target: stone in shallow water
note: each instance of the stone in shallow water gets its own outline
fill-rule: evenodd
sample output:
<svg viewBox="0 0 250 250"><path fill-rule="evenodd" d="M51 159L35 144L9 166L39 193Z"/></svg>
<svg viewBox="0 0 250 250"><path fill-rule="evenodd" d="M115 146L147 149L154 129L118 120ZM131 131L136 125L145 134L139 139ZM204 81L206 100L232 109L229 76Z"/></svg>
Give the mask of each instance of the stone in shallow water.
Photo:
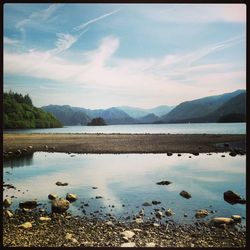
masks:
<svg viewBox="0 0 250 250"><path fill-rule="evenodd" d="M52 212L56 212L59 213L64 212L69 208L70 204L70 202L69 201L62 198L58 199L60 200L53 200L51 204L52 206Z"/></svg>
<svg viewBox="0 0 250 250"><path fill-rule="evenodd" d="M208 211L203 209L204 210L200 210L196 212L195 217L197 218L201 218L205 217L209 215L209 212Z"/></svg>
<svg viewBox="0 0 250 250"><path fill-rule="evenodd" d="M155 205L162 203L159 201L154 201L156 200L152 201L152 204Z"/></svg>
<svg viewBox="0 0 250 250"><path fill-rule="evenodd" d="M150 206L153 205L148 202L145 202L141 205L144 206Z"/></svg>
<svg viewBox="0 0 250 250"><path fill-rule="evenodd" d="M231 218L236 222L241 222L241 218L242 219L240 215L232 215Z"/></svg>
<svg viewBox="0 0 250 250"><path fill-rule="evenodd" d="M48 197L48 199L53 200L57 199L58 196L55 194L49 194Z"/></svg>
<svg viewBox="0 0 250 250"><path fill-rule="evenodd" d="M170 208L165 211L166 216L171 216L175 214L172 209L171 210Z"/></svg>
<svg viewBox="0 0 250 250"><path fill-rule="evenodd" d="M168 185L172 183L173 182L167 181L162 181L155 183L158 185Z"/></svg>
<svg viewBox="0 0 250 250"><path fill-rule="evenodd" d="M190 199L192 197L191 194L184 190L180 192L180 195L185 198L188 199Z"/></svg>
<svg viewBox="0 0 250 250"><path fill-rule="evenodd" d="M66 198L68 201L73 202L77 200L77 195L76 194L68 193L67 192Z"/></svg>
<svg viewBox="0 0 250 250"><path fill-rule="evenodd" d="M69 184L65 182L66 183L63 183L59 181L55 183L57 186L67 186Z"/></svg>
<svg viewBox="0 0 250 250"><path fill-rule="evenodd" d="M230 190L229 190L225 192L224 193L224 200L229 203L233 205L238 203L242 204L246 204L246 200L242 198L241 198L239 194Z"/></svg>
<svg viewBox="0 0 250 250"><path fill-rule="evenodd" d="M9 198L5 199L4 198L3 205L6 209L7 208L11 206L12 202L13 201Z"/></svg>
<svg viewBox="0 0 250 250"><path fill-rule="evenodd" d="M32 209L37 207L38 205L37 201L36 200L32 200L30 201L20 202L19 205L20 208Z"/></svg>
<svg viewBox="0 0 250 250"><path fill-rule="evenodd" d="M215 217L217 218L213 218L211 221L211 223L217 226L224 224L233 224L234 222L235 221L231 218L221 217Z"/></svg>

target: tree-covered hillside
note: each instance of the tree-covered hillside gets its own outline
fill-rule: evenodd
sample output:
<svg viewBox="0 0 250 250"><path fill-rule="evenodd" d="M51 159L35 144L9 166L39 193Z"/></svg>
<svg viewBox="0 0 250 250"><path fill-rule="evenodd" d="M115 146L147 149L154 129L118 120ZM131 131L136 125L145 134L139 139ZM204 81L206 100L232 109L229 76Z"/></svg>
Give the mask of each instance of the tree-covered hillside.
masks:
<svg viewBox="0 0 250 250"><path fill-rule="evenodd" d="M33 106L31 98L27 95L23 96L20 94L11 91L8 93L3 93L3 125L4 129L13 129L36 128L45 128L62 127L62 125L53 115Z"/></svg>

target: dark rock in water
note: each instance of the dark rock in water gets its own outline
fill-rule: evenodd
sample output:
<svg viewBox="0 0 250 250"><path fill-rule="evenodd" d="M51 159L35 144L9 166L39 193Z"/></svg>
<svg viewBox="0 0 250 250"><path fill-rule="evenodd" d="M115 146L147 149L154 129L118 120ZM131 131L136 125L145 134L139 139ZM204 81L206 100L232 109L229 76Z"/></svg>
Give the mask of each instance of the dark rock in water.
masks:
<svg viewBox="0 0 250 250"><path fill-rule="evenodd" d="M229 143L224 143L225 148L226 147L229 147Z"/></svg>
<svg viewBox="0 0 250 250"><path fill-rule="evenodd" d="M32 209L37 207L38 205L37 201L33 200L30 201L20 202L19 205L20 208Z"/></svg>
<svg viewBox="0 0 250 250"><path fill-rule="evenodd" d="M48 197L48 199L53 200L55 200L57 197L57 195L53 194L49 194Z"/></svg>
<svg viewBox="0 0 250 250"><path fill-rule="evenodd" d="M172 156L172 153L171 152L167 152L167 156Z"/></svg>
<svg viewBox="0 0 250 250"><path fill-rule="evenodd" d="M69 184L67 183L63 183L59 181L55 183L57 186L67 186Z"/></svg>
<svg viewBox="0 0 250 250"><path fill-rule="evenodd" d="M92 187L92 189L97 189L99 187Z"/></svg>
<svg viewBox="0 0 250 250"><path fill-rule="evenodd" d="M152 204L155 205L162 203L159 201L152 201Z"/></svg>
<svg viewBox="0 0 250 250"><path fill-rule="evenodd" d="M246 200L240 197L240 195L230 190L229 190L225 192L224 193L224 200L229 203L233 205L234 204L240 203L241 204L246 204Z"/></svg>
<svg viewBox="0 0 250 250"><path fill-rule="evenodd" d="M229 155L233 157L235 157L237 154L234 152L230 152Z"/></svg>
<svg viewBox="0 0 250 250"><path fill-rule="evenodd" d="M67 192L66 198L69 202L73 202L77 200L77 195L76 194L68 193Z"/></svg>
<svg viewBox="0 0 250 250"><path fill-rule="evenodd" d="M198 152L194 152L193 155L198 156L200 154Z"/></svg>
<svg viewBox="0 0 250 250"><path fill-rule="evenodd" d="M58 199L60 200L53 200L51 204L52 205L51 209L52 207L52 212L54 212L61 213L66 211L69 207L70 206L70 202L69 201L62 198Z"/></svg>
<svg viewBox="0 0 250 250"><path fill-rule="evenodd" d="M158 185L168 185L172 183L173 182L167 181L162 181L160 182L155 183Z"/></svg>
<svg viewBox="0 0 250 250"><path fill-rule="evenodd" d="M99 199L104 198L101 196L97 196L94 198Z"/></svg>
<svg viewBox="0 0 250 250"><path fill-rule="evenodd" d="M190 199L192 197L191 194L186 191L185 192L184 190L180 192L180 195L185 198L188 199Z"/></svg>
<svg viewBox="0 0 250 250"><path fill-rule="evenodd" d="M176 155L180 157L181 155L182 154L178 154Z"/></svg>
<svg viewBox="0 0 250 250"><path fill-rule="evenodd" d="M141 205L144 206L150 206L152 205L148 202L145 202Z"/></svg>

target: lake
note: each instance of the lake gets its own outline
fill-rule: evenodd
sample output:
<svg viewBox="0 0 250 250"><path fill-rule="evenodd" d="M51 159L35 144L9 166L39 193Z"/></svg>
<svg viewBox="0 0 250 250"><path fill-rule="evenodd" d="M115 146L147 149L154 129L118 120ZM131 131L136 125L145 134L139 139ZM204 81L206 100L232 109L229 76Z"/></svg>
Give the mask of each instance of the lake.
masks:
<svg viewBox="0 0 250 250"><path fill-rule="evenodd" d="M162 218L162 223L167 220L185 223L192 223L196 220L194 216L197 209L208 209L216 212L208 216L204 220L219 216L229 217L235 213L246 217L246 206L241 204L232 205L224 201L223 193L229 189L239 193L242 197L246 197L246 156L231 157L226 152L225 157L221 157L222 153L204 154L197 156L186 154L168 156L164 154L75 154L40 152L35 152L32 156L28 156L19 159L4 161L3 175L5 183L12 183L17 189L5 189L3 197L14 195L12 208L16 208L20 201L36 199L44 205L39 206L50 210L50 205L47 194L54 193L64 198L68 192L77 194L79 199L71 205L69 211L75 215L105 218L107 213L129 221L132 216L137 214L144 207L146 218L152 218L155 208L162 209L171 208L175 212L174 216ZM192 199L185 199L178 194L183 190L187 190L192 195ZM144 202L152 202L153 200L160 201L160 205L142 206ZM163 180L167 180L173 183L165 186L155 184ZM69 186L55 186L56 181L69 182ZM103 196L97 200L96 196ZM245 225L245 219L241 224Z"/></svg>
<svg viewBox="0 0 250 250"><path fill-rule="evenodd" d="M204 134L202 133L211 134L246 134L246 123L189 123L191 124L186 123L184 124L144 124L122 125L94 126L66 126L62 128L40 129L31 129L9 130L5 130L4 133L133 133L146 133L157 134L161 133L182 134Z"/></svg>

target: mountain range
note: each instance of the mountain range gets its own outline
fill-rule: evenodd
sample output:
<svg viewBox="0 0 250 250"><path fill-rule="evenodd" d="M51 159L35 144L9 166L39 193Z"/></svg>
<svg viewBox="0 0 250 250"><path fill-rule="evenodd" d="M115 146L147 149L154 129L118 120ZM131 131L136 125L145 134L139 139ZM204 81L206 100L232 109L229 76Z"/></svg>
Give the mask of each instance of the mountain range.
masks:
<svg viewBox="0 0 250 250"><path fill-rule="evenodd" d="M72 107L68 105L50 105L42 107L42 109L53 114L63 125L85 125L90 122L93 118L102 117L107 124L129 124L152 123L173 123L217 122L230 121L234 122L241 121L245 121L246 117L246 90L236 90L236 91L219 95L205 97L189 101L183 102L176 106L170 106L164 105L153 108L146 109L128 106L113 107L106 109L89 109L77 107Z"/></svg>

